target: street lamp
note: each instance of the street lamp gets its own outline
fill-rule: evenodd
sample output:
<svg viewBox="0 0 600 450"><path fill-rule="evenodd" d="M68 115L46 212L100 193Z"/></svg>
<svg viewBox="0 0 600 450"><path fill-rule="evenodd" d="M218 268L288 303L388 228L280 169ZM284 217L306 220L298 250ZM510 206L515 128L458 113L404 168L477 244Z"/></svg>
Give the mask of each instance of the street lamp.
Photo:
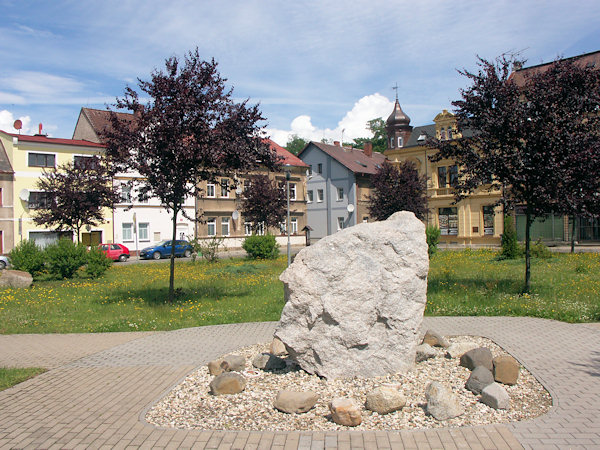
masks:
<svg viewBox="0 0 600 450"><path fill-rule="evenodd" d="M287 266L291 265L291 253L290 230L290 186L291 172L288 164L285 170L286 185L287 197L287 220L286 224L287 240Z"/></svg>

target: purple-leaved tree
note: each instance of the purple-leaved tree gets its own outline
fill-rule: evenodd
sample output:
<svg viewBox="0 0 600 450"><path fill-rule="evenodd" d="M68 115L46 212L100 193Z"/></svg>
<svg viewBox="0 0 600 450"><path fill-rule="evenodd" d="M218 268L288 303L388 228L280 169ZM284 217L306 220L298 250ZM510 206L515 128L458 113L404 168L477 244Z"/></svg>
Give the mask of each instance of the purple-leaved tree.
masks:
<svg viewBox="0 0 600 450"><path fill-rule="evenodd" d="M202 61L197 48L185 55L183 63L176 57L167 58L164 70L154 70L149 81L138 80L138 88L148 100L146 104L132 87L126 87L124 98L118 98L114 106L118 109L133 112L136 119L130 122L123 121L113 112L111 116L111 126L103 137L107 147L107 153L115 171L131 171L139 173L143 178L139 194L142 198L156 196L172 214L172 237L176 240L176 223L178 212L184 214L182 207L186 197L197 197L200 193L201 180L214 181L219 176L247 172L261 166L274 170L279 162L264 138L264 131L260 124L264 119L257 105L250 106L247 101L236 103L232 97L232 90L225 87L226 79L220 77L215 60ZM169 303L174 299L174 245L172 247L169 288Z"/></svg>
<svg viewBox="0 0 600 450"><path fill-rule="evenodd" d="M284 183L278 183L274 180L270 180L268 176L263 174L259 174L249 177L249 184L244 190L243 199L241 205L241 209L244 220L252 223L252 228L255 233L262 225L268 230L269 227L276 227L284 220L287 211L286 206L286 192Z"/></svg>
<svg viewBox="0 0 600 450"><path fill-rule="evenodd" d="M371 178L373 189L373 194L369 196L369 213L377 220L384 220L397 211L412 211L421 221L426 216L427 210L426 185L425 177L418 174L418 170L413 162L407 161L400 164L398 168L386 161Z"/></svg>

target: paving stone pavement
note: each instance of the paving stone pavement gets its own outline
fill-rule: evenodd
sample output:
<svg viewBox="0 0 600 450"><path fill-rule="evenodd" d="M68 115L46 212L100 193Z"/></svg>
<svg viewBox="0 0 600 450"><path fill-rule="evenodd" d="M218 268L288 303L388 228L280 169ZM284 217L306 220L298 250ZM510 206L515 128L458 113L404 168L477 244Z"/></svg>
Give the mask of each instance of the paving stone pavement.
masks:
<svg viewBox="0 0 600 450"><path fill-rule="evenodd" d="M252 323L212 326L153 333L111 333L92 335L22 335L0 336L0 365L33 365L49 367L49 371L0 393L0 449L43 448L61 449L80 448L208 448L232 449L253 448L293 449L356 448L380 449L409 448L466 448L483 449L538 448L573 448L600 449L600 327L529 318L485 317L438 317L425 319L423 329L432 328L446 335L481 335L493 340L514 356L540 380L552 395L554 406L548 414L529 421L485 426L388 432L232 432L164 429L151 426L143 420L146 410L195 368L223 354L244 346L270 340L276 323Z"/></svg>

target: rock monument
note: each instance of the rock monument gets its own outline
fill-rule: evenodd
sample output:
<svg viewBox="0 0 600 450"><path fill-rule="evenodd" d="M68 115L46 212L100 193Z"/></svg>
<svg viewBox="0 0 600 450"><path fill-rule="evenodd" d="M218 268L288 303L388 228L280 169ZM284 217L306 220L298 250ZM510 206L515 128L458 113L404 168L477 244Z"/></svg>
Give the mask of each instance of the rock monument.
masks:
<svg viewBox="0 0 600 450"><path fill-rule="evenodd" d="M328 378L371 377L408 371L414 364L418 335L426 302L427 278L429 264L424 224L410 212L397 212L385 221L359 224L335 233L300 251L291 265L279 278L284 282L286 301L276 335L285 345L291 357L306 371Z"/></svg>

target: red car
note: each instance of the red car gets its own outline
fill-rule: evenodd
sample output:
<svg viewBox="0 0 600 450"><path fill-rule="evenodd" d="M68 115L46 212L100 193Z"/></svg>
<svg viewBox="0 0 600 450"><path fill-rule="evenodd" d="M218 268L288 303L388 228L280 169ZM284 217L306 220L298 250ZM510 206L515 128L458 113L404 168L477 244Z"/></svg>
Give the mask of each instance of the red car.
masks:
<svg viewBox="0 0 600 450"><path fill-rule="evenodd" d="M104 252L106 256L114 261L118 261L125 262L130 257L130 253L128 248L121 244L111 243L113 244L100 244L99 249Z"/></svg>

